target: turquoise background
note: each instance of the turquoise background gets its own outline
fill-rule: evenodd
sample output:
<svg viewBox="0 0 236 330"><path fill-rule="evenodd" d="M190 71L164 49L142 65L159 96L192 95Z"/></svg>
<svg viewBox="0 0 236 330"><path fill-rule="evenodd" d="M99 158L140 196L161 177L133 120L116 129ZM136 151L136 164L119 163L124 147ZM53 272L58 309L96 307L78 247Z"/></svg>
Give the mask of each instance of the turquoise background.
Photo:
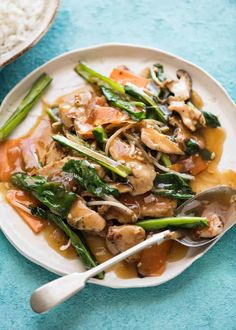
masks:
<svg viewBox="0 0 236 330"><path fill-rule="evenodd" d="M200 329L236 329L236 228L234 228L205 256L184 273L170 282L156 288L116 290L89 285L80 293L56 309L45 315L35 315L29 307L29 297L37 287L57 277L56 276L26 260L11 245L0 232L0 326L0 330L29 329L39 330L90 329L185 329L189 330ZM0 101L13 86L34 69L52 58L66 51L105 42L121 42L134 43L157 47L181 56L201 66L218 79L228 91L232 98L236 101L236 0L200 0L196 1L123 0L116 1L100 0L63 0L53 26L44 38L29 52L0 72Z"/></svg>

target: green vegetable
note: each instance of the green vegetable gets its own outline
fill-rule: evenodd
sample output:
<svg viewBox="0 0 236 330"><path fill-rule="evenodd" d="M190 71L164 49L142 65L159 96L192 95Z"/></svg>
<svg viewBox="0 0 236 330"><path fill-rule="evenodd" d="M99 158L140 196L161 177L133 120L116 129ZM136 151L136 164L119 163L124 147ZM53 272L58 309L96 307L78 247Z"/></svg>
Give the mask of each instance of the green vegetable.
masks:
<svg viewBox="0 0 236 330"><path fill-rule="evenodd" d="M68 139L61 135L55 135L54 134L53 139L63 145L72 149L89 158L93 160L102 166L116 173L122 177L127 177L131 172L130 168L121 164L121 163L114 160L81 144L78 142L76 143Z"/></svg>
<svg viewBox="0 0 236 330"><path fill-rule="evenodd" d="M2 126L0 129L0 141L5 139L24 119L32 108L35 103L36 103L40 96L51 82L53 78L49 77L46 73L43 73L34 83L31 88L27 94L23 99L17 108L14 112L9 118Z"/></svg>
<svg viewBox="0 0 236 330"><path fill-rule="evenodd" d="M60 216L51 213L48 209L40 207L32 206L30 207L32 215L37 216L41 218L46 219L56 224L71 240L71 244L75 247L76 251L77 252L86 268L86 269L90 269L98 265L88 248L83 241L83 239L80 233L79 232L75 233L63 220ZM102 272L97 275L98 279L103 279L104 277L104 273Z"/></svg>
<svg viewBox="0 0 236 330"><path fill-rule="evenodd" d="M116 92L123 93L124 95L124 87L117 82L97 72L90 68L84 63L80 61L78 65L75 67L75 71L80 75L86 80L91 83L96 84L99 86L104 86L111 89Z"/></svg>
<svg viewBox="0 0 236 330"><path fill-rule="evenodd" d="M159 174L156 179L154 184L155 188L151 190L157 194L170 197L176 199L188 199L192 197L193 197L193 192L191 188L187 182L184 179L173 173L166 173L164 174Z"/></svg>
<svg viewBox="0 0 236 330"><path fill-rule="evenodd" d="M47 113L53 122L61 122L61 120L59 116L58 108L56 107L51 107L53 108L48 107L46 111L47 111Z"/></svg>
<svg viewBox="0 0 236 330"><path fill-rule="evenodd" d="M209 160L213 159L214 155L215 154L209 151L209 150L205 148L201 149L197 143L194 139L189 139L185 141L185 152L187 155L191 155L197 153L205 160Z"/></svg>
<svg viewBox="0 0 236 330"><path fill-rule="evenodd" d="M159 121L166 123L166 119L165 116L162 111L152 97L147 94L140 88L130 83L126 83L128 84L125 84L125 93L132 96L133 97L139 101L142 102L148 106L150 106L156 109L156 115Z"/></svg>
<svg viewBox="0 0 236 330"><path fill-rule="evenodd" d="M137 225L143 228L144 230L149 231L153 231L169 227L187 228L188 229L198 227L204 227L208 225L208 221L207 218L203 217L194 217L190 216L192 217L174 217L155 219L150 219L138 221L135 225Z"/></svg>
<svg viewBox="0 0 236 330"><path fill-rule="evenodd" d="M103 148L104 144L107 140L107 135L105 129L100 125L101 126L97 126L95 129L94 128L92 132L95 139L99 145Z"/></svg>
<svg viewBox="0 0 236 330"><path fill-rule="evenodd" d="M151 77L153 80L154 81L159 85L163 84L162 83L165 79L164 74L163 76L164 70L162 65L157 63L158 64L154 64L152 68L151 66L150 73Z"/></svg>
<svg viewBox="0 0 236 330"><path fill-rule="evenodd" d="M102 198L106 195L112 195L117 198L119 197L119 191L116 189L103 182L97 174L95 169L90 164L87 160L74 160L72 159L67 162L63 167L63 171L68 172L73 174L73 178L77 181L82 188L98 197L102 197Z"/></svg>
<svg viewBox="0 0 236 330"><path fill-rule="evenodd" d="M141 102L130 102L122 100L119 96L112 91L112 90L105 87L101 87L101 89L104 95L107 100L111 105L119 108L126 111L133 120L137 121L141 120L145 118L145 113L142 111L135 111L134 103L135 104L139 106L144 108L145 104Z"/></svg>
<svg viewBox="0 0 236 330"><path fill-rule="evenodd" d="M203 111L201 112L203 113L206 123L206 125L210 127L215 128L220 127L221 125L217 116L209 112Z"/></svg>
<svg viewBox="0 0 236 330"><path fill-rule="evenodd" d="M23 190L30 192L31 194L43 204L47 206L52 212L61 216L66 217L74 201L76 200L77 196L74 192L68 192L62 187L60 183L56 182L48 182L46 178L42 176L30 176L26 174L22 173L16 173L12 175L11 180L12 183Z"/></svg>
<svg viewBox="0 0 236 330"><path fill-rule="evenodd" d="M164 154L161 155L161 160L164 165L169 168L172 164L168 155Z"/></svg>

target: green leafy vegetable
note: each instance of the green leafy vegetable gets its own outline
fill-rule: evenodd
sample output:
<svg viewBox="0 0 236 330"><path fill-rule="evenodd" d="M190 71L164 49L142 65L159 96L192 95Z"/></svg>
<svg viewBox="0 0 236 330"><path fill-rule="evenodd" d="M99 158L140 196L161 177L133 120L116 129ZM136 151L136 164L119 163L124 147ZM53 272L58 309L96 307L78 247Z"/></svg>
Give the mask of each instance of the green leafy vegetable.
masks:
<svg viewBox="0 0 236 330"><path fill-rule="evenodd" d="M205 148L201 149L197 143L194 139L189 139L185 141L185 153L188 155L196 154L197 153L205 160L210 160L214 158L214 153L210 152L209 150Z"/></svg>
<svg viewBox="0 0 236 330"><path fill-rule="evenodd" d="M76 200L77 196L74 192L68 192L62 187L60 183L56 182L48 182L46 178L42 176L30 176L26 174L22 173L14 173L11 178L12 183L23 190L30 192L33 196L46 206L54 213L59 215L63 217L67 216L68 213L74 201Z"/></svg>
<svg viewBox="0 0 236 330"><path fill-rule="evenodd" d="M103 148L104 144L107 140L107 135L105 129L100 125L101 126L97 126L95 129L94 128L92 132L95 139L100 146L101 147Z"/></svg>
<svg viewBox="0 0 236 330"><path fill-rule="evenodd" d="M165 80L164 73L163 75L164 71L164 70L162 65L157 63L158 64L154 64L152 68L151 66L150 73L151 77L153 80L154 81L159 85L163 84L161 83Z"/></svg>
<svg viewBox="0 0 236 330"><path fill-rule="evenodd" d="M156 108L156 115L159 121L166 123L166 118L162 111L153 98L146 93L140 88L130 83L126 83L128 84L125 84L125 93L132 96L133 97L139 101L142 102L148 106L150 106L154 108Z"/></svg>
<svg viewBox="0 0 236 330"><path fill-rule="evenodd" d="M208 225L208 221L207 218L201 217L168 217L170 218L151 219L143 220L136 222L136 226L137 225L143 228L144 230L149 231L153 231L161 229L170 227L179 228L189 228L187 229L199 227L204 227Z"/></svg>
<svg viewBox="0 0 236 330"><path fill-rule="evenodd" d="M85 244L83 240L82 236L79 232L75 233L63 220L63 218L55 214L50 212L48 209L41 207L31 206L31 211L32 215L37 216L41 218L46 219L56 224L71 240L71 244L75 247L76 251L77 252L86 268L86 269L90 269L96 266L97 266L97 261L96 263L95 259L88 248ZM98 279L103 279L104 277L104 273L102 272L97 275Z"/></svg>
<svg viewBox="0 0 236 330"><path fill-rule="evenodd" d="M163 174L159 174L155 182L155 187L152 191L157 194L170 197L176 199L188 199L192 197L193 197L193 192L190 186L189 185L184 179L173 173L167 173Z"/></svg>
<svg viewBox="0 0 236 330"><path fill-rule="evenodd" d="M2 126L0 129L0 141L5 139L24 119L37 101L41 95L52 81L52 78L50 77L45 73L43 73L34 83L31 88L27 94L23 99L15 111L9 118Z"/></svg>
<svg viewBox="0 0 236 330"><path fill-rule="evenodd" d="M164 165L169 168L172 164L168 155L164 154L161 155L161 160Z"/></svg>
<svg viewBox="0 0 236 330"><path fill-rule="evenodd" d="M72 159L67 162L63 167L63 171L68 172L73 174L73 178L77 181L82 188L98 197L102 197L102 198L106 195L113 195L113 196L118 198L119 196L119 191L116 189L103 182L97 174L95 169L90 164L87 160L74 160Z"/></svg>
<svg viewBox="0 0 236 330"><path fill-rule="evenodd" d="M135 111L135 107L134 104L144 108L145 104L141 102L130 102L122 100L119 96L112 91L112 90L105 87L101 87L101 89L104 95L107 100L112 106L117 107L121 109L126 111L133 120L137 121L141 120L145 118L145 113L142 111Z"/></svg>
<svg viewBox="0 0 236 330"><path fill-rule="evenodd" d="M81 145L78 141L77 143L70 140L61 135L55 135L54 134L53 139L61 144L74 150L78 152L84 156L93 160L102 166L114 172L120 176L126 178L131 172L130 168L121 164L120 162L115 161L112 159L85 146L81 143Z"/></svg>
<svg viewBox="0 0 236 330"><path fill-rule="evenodd" d="M203 113L206 123L206 125L210 127L215 128L220 127L221 125L217 116L209 112L203 111L201 112Z"/></svg>
<svg viewBox="0 0 236 330"><path fill-rule="evenodd" d="M101 87L102 86L104 86L111 89L116 92L123 93L124 95L124 87L117 82L97 72L90 68L84 63L80 61L78 65L75 67L75 71L80 75L86 80L91 83L95 84Z"/></svg>

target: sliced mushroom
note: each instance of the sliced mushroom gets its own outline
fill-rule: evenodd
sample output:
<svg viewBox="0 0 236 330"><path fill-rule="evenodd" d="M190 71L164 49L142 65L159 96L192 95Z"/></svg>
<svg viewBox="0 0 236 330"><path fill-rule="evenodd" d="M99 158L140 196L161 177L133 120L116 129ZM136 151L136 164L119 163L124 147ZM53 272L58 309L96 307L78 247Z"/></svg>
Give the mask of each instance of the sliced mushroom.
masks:
<svg viewBox="0 0 236 330"><path fill-rule="evenodd" d="M98 213L91 209L87 207L84 201L80 198L78 198L73 204L67 217L67 221L69 225L70 225L74 228L80 230L97 232L101 232L105 227L106 226L106 222L103 217L101 217Z"/></svg>
<svg viewBox="0 0 236 330"><path fill-rule="evenodd" d="M169 136L163 134L159 132L154 128L150 126L147 125L141 129L141 139L144 144L150 149L160 151L169 154L174 154L183 155L184 153L175 142L172 141Z"/></svg>
<svg viewBox="0 0 236 330"><path fill-rule="evenodd" d="M139 195L151 190L156 174L155 170L153 165L147 162L142 156L142 152L137 148L133 146L133 147L128 144L120 139L121 138L116 138L110 145L109 151L113 159L118 160L127 164L132 170L132 174L128 177L129 181L133 187L132 195Z"/></svg>
<svg viewBox="0 0 236 330"><path fill-rule="evenodd" d="M197 229L194 231L194 235L198 238L212 238L222 233L224 228L224 224L220 216L213 212L207 212L202 214L203 218L204 216L208 218L208 227L199 229Z"/></svg>
<svg viewBox="0 0 236 330"><path fill-rule="evenodd" d="M167 83L166 86L174 95L175 99L182 100L187 100L189 99L191 95L192 85L192 81L190 76L186 71L182 70L178 70L176 73L178 80L173 80Z"/></svg>
<svg viewBox="0 0 236 330"><path fill-rule="evenodd" d="M178 113L181 117L184 124L184 125L192 131L194 131L198 128L206 126L205 125L205 119L201 111L200 111L196 108L187 104L183 101L181 101L171 100L168 108L170 111L174 111Z"/></svg>
<svg viewBox="0 0 236 330"><path fill-rule="evenodd" d="M142 219L145 217L151 217L155 218L160 217L165 217L172 216L177 205L176 201L163 196L157 196L149 192L145 194L137 196L133 196L129 194L125 194L121 196L120 201L123 204L133 210L136 215L137 215L136 220L130 215L126 214L119 209L118 208L110 207L107 209L103 209L103 215L106 220L116 220L121 223L124 224L132 223L137 220L138 217Z"/></svg>
<svg viewBox="0 0 236 330"><path fill-rule="evenodd" d="M132 225L123 225L121 226L110 226L106 237L106 242L108 250L114 255L116 255L120 253L145 240L145 233L144 229L138 226ZM138 253L127 258L126 261L130 263L137 262L139 261L140 255L139 253Z"/></svg>

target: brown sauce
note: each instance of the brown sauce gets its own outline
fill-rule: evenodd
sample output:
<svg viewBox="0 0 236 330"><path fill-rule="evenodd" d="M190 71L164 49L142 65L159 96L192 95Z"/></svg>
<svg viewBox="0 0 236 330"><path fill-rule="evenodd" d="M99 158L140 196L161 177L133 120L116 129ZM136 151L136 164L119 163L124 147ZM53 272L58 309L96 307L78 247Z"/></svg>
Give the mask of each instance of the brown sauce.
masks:
<svg viewBox="0 0 236 330"><path fill-rule="evenodd" d="M52 248L58 253L64 257L68 259L74 259L79 258L75 249L70 243L67 236L66 236L62 230L52 223L48 223L46 227L44 228L43 233L44 237L46 240L49 246Z"/></svg>
<svg viewBox="0 0 236 330"><path fill-rule="evenodd" d="M43 115L38 120L32 129L24 136L17 139L7 141L0 143L0 181L5 182L9 181L12 174L17 171L29 170L38 165L34 155L37 153L42 160L45 155L45 151L51 140L51 126L47 117ZM225 132L222 128L212 129L204 129L202 134L206 140L208 149L215 152L216 157L205 171L199 174L192 183L192 187L195 192L199 192L211 187L221 184L226 184L236 188L236 173L231 170L220 172L217 167L221 157L225 136ZM182 259L189 250L178 243L169 241L157 246L157 245L145 250L141 254L141 264L139 267L139 271L150 276L157 276L162 274L165 270L167 261L172 262ZM62 231L54 225L45 223L43 234L50 247L66 258L71 259L78 258L75 250L72 246L66 247L68 243L68 239ZM100 237L87 235L86 240L91 250L99 263L100 263L112 257L106 248L105 239ZM116 273L119 278L133 278L138 276L136 267L123 261L110 269ZM7 184L0 184L0 193L6 193L8 189Z"/></svg>

